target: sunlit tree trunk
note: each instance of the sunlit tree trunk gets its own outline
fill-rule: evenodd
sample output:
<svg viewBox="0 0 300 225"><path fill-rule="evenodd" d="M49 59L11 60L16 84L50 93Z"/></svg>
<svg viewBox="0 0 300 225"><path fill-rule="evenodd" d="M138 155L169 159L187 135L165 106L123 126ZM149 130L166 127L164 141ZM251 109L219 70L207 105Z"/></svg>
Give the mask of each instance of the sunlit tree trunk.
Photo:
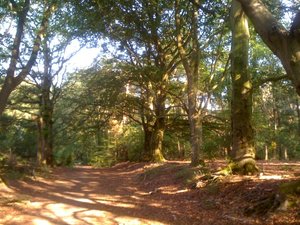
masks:
<svg viewBox="0 0 300 225"><path fill-rule="evenodd" d="M265 145L265 160L268 161L269 160L269 156L268 145Z"/></svg>
<svg viewBox="0 0 300 225"><path fill-rule="evenodd" d="M201 161L203 164L203 160L200 155L202 152L202 147L203 143L202 138L202 127L201 112L197 105L198 82L199 78L199 66L200 56L199 58L200 50L198 36L198 10L196 6L193 6L192 14L191 19L192 22L191 37L192 52L189 57L186 48L183 42L183 36L181 31L182 23L181 25L180 8L180 1L176 0L175 5L175 9L177 41L177 46L187 78L187 84L188 106L188 114L190 134L191 152L192 153L191 160L191 165L194 166L198 165ZM196 1L198 5L200 1Z"/></svg>
<svg viewBox="0 0 300 225"><path fill-rule="evenodd" d="M36 118L37 126L38 137L37 142L37 162L36 160L37 166L42 166L40 165L45 164L44 157L44 150L43 152L44 146L44 141L42 129L43 125L43 121L41 117L39 115L37 119Z"/></svg>
<svg viewBox="0 0 300 225"><path fill-rule="evenodd" d="M233 0L231 10L231 24L232 36L231 59L232 94L231 111L232 135L232 150L231 155L237 166L237 171L244 173L252 173L256 171L255 158L254 137L254 133L251 121L252 113L252 88L251 79L248 68L249 37L249 33L247 20L239 2Z"/></svg>

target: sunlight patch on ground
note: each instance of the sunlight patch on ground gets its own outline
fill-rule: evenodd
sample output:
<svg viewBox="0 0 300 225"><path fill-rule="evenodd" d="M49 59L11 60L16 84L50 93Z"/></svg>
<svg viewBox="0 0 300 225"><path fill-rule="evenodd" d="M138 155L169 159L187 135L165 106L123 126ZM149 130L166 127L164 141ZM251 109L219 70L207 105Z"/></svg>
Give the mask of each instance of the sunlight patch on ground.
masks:
<svg viewBox="0 0 300 225"><path fill-rule="evenodd" d="M154 207L161 207L164 206L160 203L150 203L147 205Z"/></svg>
<svg viewBox="0 0 300 225"><path fill-rule="evenodd" d="M94 201L91 200L86 198L75 198L77 199L72 199L80 202L88 203L90 203L94 204Z"/></svg>
<svg viewBox="0 0 300 225"><path fill-rule="evenodd" d="M285 178L281 175L269 175L259 174L259 179L264 180L281 180Z"/></svg>
<svg viewBox="0 0 300 225"><path fill-rule="evenodd" d="M14 217L14 216L10 214L6 214L1 216L3 217L0 219L0 225L2 221L11 221Z"/></svg>
<svg viewBox="0 0 300 225"><path fill-rule="evenodd" d="M85 222L85 224L95 224L111 225L116 224L113 220L113 216L111 213L103 211L95 210L89 210L85 211L80 211L74 214L75 217L80 218L80 220Z"/></svg>
<svg viewBox="0 0 300 225"><path fill-rule="evenodd" d="M138 200L142 200L142 198L137 196L133 196L135 195L129 197L132 199Z"/></svg>
<svg viewBox="0 0 300 225"><path fill-rule="evenodd" d="M56 180L55 183L61 185L65 185L70 186L70 181Z"/></svg>
<svg viewBox="0 0 300 225"><path fill-rule="evenodd" d="M119 225L163 225L165 224L156 221L150 220L145 220L136 218L128 217L117 217L119 218L115 218L115 220L118 224Z"/></svg>

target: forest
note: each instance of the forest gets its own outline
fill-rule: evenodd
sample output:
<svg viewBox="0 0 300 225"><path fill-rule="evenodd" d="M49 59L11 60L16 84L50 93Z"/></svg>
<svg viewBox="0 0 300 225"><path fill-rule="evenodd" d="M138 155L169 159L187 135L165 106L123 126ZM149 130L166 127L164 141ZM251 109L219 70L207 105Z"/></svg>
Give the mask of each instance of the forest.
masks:
<svg viewBox="0 0 300 225"><path fill-rule="evenodd" d="M0 185L0 224L296 224L300 223L300 5L298 0L75 0L0 0ZM26 207L33 211L47 208L54 203L71 205L76 213L71 217L60 216L53 211L55 218L41 212L26 215ZM42 206L24 206L26 201L39 202ZM94 203L83 201L85 205L80 205L79 197L86 192L85 199ZM102 193L103 202L97 201L96 193ZM73 207L83 208L84 213L80 214ZM244 208L243 215L239 214L239 207ZM14 220L14 215L20 216L21 220ZM234 195L234 184L239 193ZM102 187L101 180L108 185ZM164 215L160 209L168 210ZM230 202L236 203L229 209ZM102 210L109 214L102 216ZM254 204L246 206L246 202Z"/></svg>

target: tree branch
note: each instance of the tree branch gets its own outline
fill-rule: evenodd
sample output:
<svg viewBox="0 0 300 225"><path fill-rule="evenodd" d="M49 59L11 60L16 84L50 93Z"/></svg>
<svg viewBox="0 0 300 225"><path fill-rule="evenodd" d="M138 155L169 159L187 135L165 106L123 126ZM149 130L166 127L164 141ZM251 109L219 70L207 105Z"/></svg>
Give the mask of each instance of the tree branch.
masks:
<svg viewBox="0 0 300 225"><path fill-rule="evenodd" d="M272 77L267 78L260 81L254 84L252 88L253 88L253 89L258 87L266 83L271 82L276 82L284 79L288 79L288 77L285 73L285 75Z"/></svg>

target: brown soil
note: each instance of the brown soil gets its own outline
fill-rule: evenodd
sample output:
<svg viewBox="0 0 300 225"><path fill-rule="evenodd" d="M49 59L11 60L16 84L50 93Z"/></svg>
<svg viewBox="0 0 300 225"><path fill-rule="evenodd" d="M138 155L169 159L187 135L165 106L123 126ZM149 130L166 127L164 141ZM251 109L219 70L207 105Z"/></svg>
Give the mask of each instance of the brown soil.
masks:
<svg viewBox="0 0 300 225"><path fill-rule="evenodd" d="M264 175L260 177L248 177L230 176L221 181L200 187L196 187L186 179L188 175L187 170L191 170L186 162L168 162L162 165L139 163L121 163L112 168L96 169L90 167L58 168L53 169L50 178L42 178L28 179L21 181L8 181L8 188L0 184L0 224L11 225L61 225L67 224L74 225L89 225L98 224L109 225L118 224L129 225L147 224L151 225L160 224L196 225L268 224L300 224L300 217L299 208L293 207L286 211L276 211L265 215L245 216L243 210L263 197L276 192L279 184L290 180L299 178L300 172L300 163L260 162L259 167L264 170ZM225 165L224 161L207 162L211 169L217 169Z"/></svg>

